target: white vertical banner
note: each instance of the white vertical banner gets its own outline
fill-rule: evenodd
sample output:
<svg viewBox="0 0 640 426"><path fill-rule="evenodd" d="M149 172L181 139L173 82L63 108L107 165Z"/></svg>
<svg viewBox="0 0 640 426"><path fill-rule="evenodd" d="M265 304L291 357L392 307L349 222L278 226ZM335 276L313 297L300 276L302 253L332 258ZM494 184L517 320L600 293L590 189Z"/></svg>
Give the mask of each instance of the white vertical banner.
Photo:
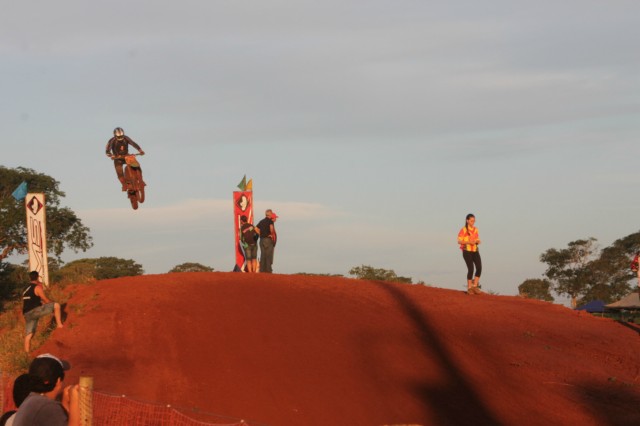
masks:
<svg viewBox="0 0 640 426"><path fill-rule="evenodd" d="M46 227L45 198L43 193L28 193L25 199L26 210L29 264L29 271L37 271L45 287L49 286L46 238Z"/></svg>

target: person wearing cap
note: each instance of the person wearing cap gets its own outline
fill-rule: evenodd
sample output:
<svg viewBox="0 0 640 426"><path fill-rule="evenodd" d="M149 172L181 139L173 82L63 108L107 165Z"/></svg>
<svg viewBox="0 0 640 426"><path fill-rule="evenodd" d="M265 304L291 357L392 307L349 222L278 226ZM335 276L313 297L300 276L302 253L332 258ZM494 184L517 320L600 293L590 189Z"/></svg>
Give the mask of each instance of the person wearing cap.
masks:
<svg viewBox="0 0 640 426"><path fill-rule="evenodd" d="M23 293L23 315L25 319L26 325L25 333L24 348L27 353L30 351L30 342L37 328L39 318L53 313L57 324L57 328L63 328L61 316L61 307L59 303L50 301L44 293L42 284L39 280L39 274L36 270L29 273L31 282Z"/></svg>
<svg viewBox="0 0 640 426"><path fill-rule="evenodd" d="M265 218L263 219L257 224L256 229L260 237L260 272L272 273L272 266L274 257L274 253L277 237L274 224L278 216L270 209L265 210Z"/></svg>
<svg viewBox="0 0 640 426"><path fill-rule="evenodd" d="M60 359L49 353L36 357L31 363L28 373L36 379L32 384L31 392L24 401L17 412L12 426L80 426L79 394L78 385L68 386L63 388L64 372L69 370L70 366L68 362ZM62 402L57 401L62 394Z"/></svg>
<svg viewBox="0 0 640 426"><path fill-rule="evenodd" d="M241 241L245 254L246 268L246 272L251 273L257 272L257 245L256 243L258 234L255 227L250 223L249 223L246 215L242 215L240 218L240 223Z"/></svg>

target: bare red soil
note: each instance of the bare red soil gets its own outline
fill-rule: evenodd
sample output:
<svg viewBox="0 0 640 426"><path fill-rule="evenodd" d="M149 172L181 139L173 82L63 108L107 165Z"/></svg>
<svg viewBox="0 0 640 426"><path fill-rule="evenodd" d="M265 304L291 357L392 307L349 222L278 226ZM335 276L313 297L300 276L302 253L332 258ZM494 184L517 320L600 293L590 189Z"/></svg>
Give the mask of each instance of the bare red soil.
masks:
<svg viewBox="0 0 640 426"><path fill-rule="evenodd" d="M640 330L556 305L513 297L484 295L468 296L463 292L429 287L314 276L225 273L176 273L110 280L68 287L74 293L66 308L68 315L65 329L57 330L35 353L52 352L72 362L66 383L74 383L81 374L94 377L96 390L179 407L188 413L194 409L245 420L251 425L376 425L399 424L449 425L640 425Z"/></svg>

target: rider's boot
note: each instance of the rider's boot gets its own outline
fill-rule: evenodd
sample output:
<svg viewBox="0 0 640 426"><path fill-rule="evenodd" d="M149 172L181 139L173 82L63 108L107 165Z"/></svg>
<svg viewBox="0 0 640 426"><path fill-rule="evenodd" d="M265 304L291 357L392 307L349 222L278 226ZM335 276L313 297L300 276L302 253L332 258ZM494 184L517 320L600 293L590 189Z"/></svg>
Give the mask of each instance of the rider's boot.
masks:
<svg viewBox="0 0 640 426"><path fill-rule="evenodd" d="M127 185L126 185L124 177L118 177L119 180L122 186L122 192L127 191Z"/></svg>

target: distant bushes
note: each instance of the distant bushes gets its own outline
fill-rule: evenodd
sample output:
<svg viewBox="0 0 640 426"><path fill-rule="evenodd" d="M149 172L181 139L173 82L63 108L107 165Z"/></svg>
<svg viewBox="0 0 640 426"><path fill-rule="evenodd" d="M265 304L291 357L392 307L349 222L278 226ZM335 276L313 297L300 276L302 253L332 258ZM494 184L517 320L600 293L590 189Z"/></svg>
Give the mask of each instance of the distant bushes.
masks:
<svg viewBox="0 0 640 426"><path fill-rule="evenodd" d="M169 271L169 273L184 272L213 272L215 269L198 263L190 262L186 262L176 266Z"/></svg>

